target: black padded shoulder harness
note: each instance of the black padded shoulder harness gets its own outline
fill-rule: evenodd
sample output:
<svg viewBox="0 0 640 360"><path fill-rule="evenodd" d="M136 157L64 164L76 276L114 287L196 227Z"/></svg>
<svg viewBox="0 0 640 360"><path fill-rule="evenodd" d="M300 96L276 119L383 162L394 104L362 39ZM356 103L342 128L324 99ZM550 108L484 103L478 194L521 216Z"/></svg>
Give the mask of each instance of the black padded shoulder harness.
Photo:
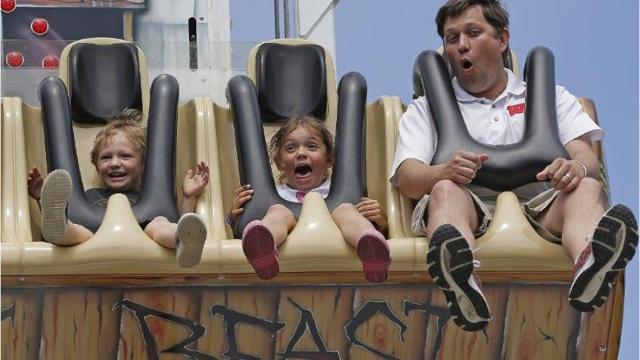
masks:
<svg viewBox="0 0 640 360"><path fill-rule="evenodd" d="M472 138L467 129L460 111L445 64L442 58L437 52L428 50L419 54L414 67L414 79L419 76L438 134L438 144L431 164L439 164L447 162L457 150L463 150L489 154L489 159L477 173L473 183L498 191L511 190L529 183L537 182L536 174L558 157L570 158L559 138L556 111L554 61L551 51L543 47L536 47L529 52L525 67L525 78L527 82L525 120L525 127L523 138L517 143L506 145L490 145L481 143Z"/></svg>

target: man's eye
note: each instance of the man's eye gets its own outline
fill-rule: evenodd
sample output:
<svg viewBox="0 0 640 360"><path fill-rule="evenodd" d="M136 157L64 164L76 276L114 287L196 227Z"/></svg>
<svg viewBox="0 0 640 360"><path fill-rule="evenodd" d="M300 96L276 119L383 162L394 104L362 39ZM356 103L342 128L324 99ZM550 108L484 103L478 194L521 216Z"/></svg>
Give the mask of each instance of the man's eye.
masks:
<svg viewBox="0 0 640 360"><path fill-rule="evenodd" d="M458 36L456 35L454 36L448 36L446 39L447 43L451 43L450 44L454 43L458 40Z"/></svg>
<svg viewBox="0 0 640 360"><path fill-rule="evenodd" d="M474 37L475 37L481 34L481 31L476 29L475 29L471 31L470 30L470 35Z"/></svg>

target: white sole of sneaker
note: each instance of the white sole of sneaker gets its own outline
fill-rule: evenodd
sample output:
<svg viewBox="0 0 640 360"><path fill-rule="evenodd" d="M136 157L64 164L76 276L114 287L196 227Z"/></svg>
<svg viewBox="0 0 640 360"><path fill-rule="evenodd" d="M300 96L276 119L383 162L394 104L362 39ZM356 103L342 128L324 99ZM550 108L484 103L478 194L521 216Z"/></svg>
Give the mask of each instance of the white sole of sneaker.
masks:
<svg viewBox="0 0 640 360"><path fill-rule="evenodd" d="M206 226L197 214L191 213L184 215L180 218L176 232L176 236L179 242L176 252L176 260L179 266L184 267L192 267L196 265L200 262L207 233Z"/></svg>
<svg viewBox="0 0 640 360"><path fill-rule="evenodd" d="M450 225L446 228L440 227L432 237L427 259L428 270L435 284L439 286L444 294L454 322L463 329L469 331L475 331L483 329L491 319L487 301L482 292L473 280L473 256L466 241L456 229Z"/></svg>
<svg viewBox="0 0 640 360"><path fill-rule="evenodd" d="M67 228L67 223L66 210L72 191L72 184L70 176L66 171L58 169L50 173L44 181L42 189L40 202L41 206L42 220L41 228L43 237L47 242L58 245L62 244L64 240Z"/></svg>
<svg viewBox="0 0 640 360"><path fill-rule="evenodd" d="M616 274L620 270L630 261L636 250L638 236L637 231L628 222L635 221L630 210L620 206L616 206L607 212L596 228L592 242L593 261L586 265L575 276L575 280L570 290L570 303L582 311L591 311L604 303L607 298ZM596 269L595 274L591 274ZM583 290L579 291L582 286Z"/></svg>

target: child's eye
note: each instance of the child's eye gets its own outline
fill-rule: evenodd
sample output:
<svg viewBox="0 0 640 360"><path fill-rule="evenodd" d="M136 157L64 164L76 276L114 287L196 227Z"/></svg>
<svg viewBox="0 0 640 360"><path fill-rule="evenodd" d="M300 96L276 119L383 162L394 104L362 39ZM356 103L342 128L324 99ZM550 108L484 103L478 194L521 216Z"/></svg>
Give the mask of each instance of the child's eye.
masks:
<svg viewBox="0 0 640 360"><path fill-rule="evenodd" d="M316 150L318 149L318 145L314 143L310 143L308 146L309 149L312 150Z"/></svg>
<svg viewBox="0 0 640 360"><path fill-rule="evenodd" d="M296 145L286 145L285 147L285 151L288 152L294 152L296 147L294 146Z"/></svg>

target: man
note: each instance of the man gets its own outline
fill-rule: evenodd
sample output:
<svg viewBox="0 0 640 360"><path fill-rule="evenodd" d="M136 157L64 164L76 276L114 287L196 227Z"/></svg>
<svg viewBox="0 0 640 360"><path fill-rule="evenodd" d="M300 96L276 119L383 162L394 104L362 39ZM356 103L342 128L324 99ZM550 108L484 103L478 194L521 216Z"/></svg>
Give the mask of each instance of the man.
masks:
<svg viewBox="0 0 640 360"><path fill-rule="evenodd" d="M491 318L489 308L473 269L475 237L483 233L491 220L490 206L494 206L497 193L471 183L488 155L459 150L445 164L431 164L437 142L437 133L424 96L412 101L400 122L398 143L390 180L403 195L418 201L412 217L412 229L431 241L426 263L434 282L443 290L456 324L469 331L483 329ZM605 133L583 111L576 98L562 87L556 86L556 107L560 140L572 159L558 158L537 174L538 183L529 184L513 190L523 203L523 209L533 226L545 238L562 244L566 252L575 263L575 273L569 296L572 305L582 311L590 311L603 304L616 274L633 256L637 242L637 224L630 210L620 204L605 212L601 187L597 179L599 175L599 162L591 147L592 141L601 139ZM512 72L504 67L503 55L508 52L509 39L508 14L498 0L449 0L437 13L436 22L454 77L452 81L455 95L467 128L474 139L487 144L509 144L519 141L524 131L524 105L526 84L518 80Z"/></svg>

